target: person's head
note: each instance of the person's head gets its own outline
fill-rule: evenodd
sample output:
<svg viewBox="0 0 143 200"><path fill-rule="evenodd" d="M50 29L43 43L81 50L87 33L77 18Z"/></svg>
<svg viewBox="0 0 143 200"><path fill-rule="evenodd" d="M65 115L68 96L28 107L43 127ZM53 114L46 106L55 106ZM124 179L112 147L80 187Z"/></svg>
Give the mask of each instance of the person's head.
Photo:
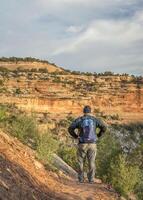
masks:
<svg viewBox="0 0 143 200"><path fill-rule="evenodd" d="M90 114L91 112L91 107L89 105L85 105L87 106L84 106L83 111L84 114Z"/></svg>

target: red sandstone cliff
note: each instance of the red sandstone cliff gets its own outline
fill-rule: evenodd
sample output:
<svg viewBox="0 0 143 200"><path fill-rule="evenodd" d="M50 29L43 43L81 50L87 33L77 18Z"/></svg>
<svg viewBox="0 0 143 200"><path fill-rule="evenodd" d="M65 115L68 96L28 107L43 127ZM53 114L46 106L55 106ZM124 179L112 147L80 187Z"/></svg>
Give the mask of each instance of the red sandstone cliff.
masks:
<svg viewBox="0 0 143 200"><path fill-rule="evenodd" d="M0 81L1 79L0 90L1 94L0 99L0 103L10 103L15 104L21 109L28 111L33 111L43 113L64 114L74 113L72 114L77 114L81 113L83 105L90 104L95 112L95 113L99 110L108 114L117 114L126 120L135 120L139 121L143 120L143 77L137 78L130 76L124 75L116 76L98 76L74 75L69 73L64 75L60 73L61 69L56 67L56 73L24 72L0 72ZM5 63L5 68L7 65L9 69L14 68L15 64L13 63ZM25 63L25 66L33 68L33 63ZM54 68L47 66L49 71ZM39 66L43 66L43 64L38 63ZM34 64L36 68L37 65ZM1 62L0 66L2 66Z"/></svg>

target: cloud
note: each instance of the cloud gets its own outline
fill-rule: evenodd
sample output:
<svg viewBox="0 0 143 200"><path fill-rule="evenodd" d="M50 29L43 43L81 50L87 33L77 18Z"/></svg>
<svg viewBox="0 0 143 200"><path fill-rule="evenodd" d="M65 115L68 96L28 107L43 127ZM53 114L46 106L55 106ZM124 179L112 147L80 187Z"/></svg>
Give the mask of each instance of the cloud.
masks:
<svg viewBox="0 0 143 200"><path fill-rule="evenodd" d="M37 0L37 3L39 3L39 5L44 5L44 7L46 6L51 8L54 7L54 8L57 7L59 8L68 6L68 5L72 6L76 5L77 7L77 5L97 8L110 7L110 6L114 7L121 6L121 7L128 6L134 6L139 4L143 1L139 0L125 0L127 1L121 0L101 0L103 1L95 0L87 0L89 1L81 0L47 0L49 1L45 0L40 0L40 3L39 0Z"/></svg>
<svg viewBox="0 0 143 200"><path fill-rule="evenodd" d="M131 45L131 43L138 41L143 39L143 27L142 12L135 14L135 16L131 18L133 19L112 20L105 20L107 19L101 20L96 20L92 22L89 26L78 35L71 39L73 40L66 41L65 46L63 45L58 49L55 50L54 55L57 55L62 53L66 53L75 52L79 51L89 43L94 43L96 47L96 42L99 43L99 42L103 43L104 41L105 46L110 44L112 48L112 46L116 46L117 48L126 47L127 45ZM70 26L68 29L78 33L79 28L73 27Z"/></svg>
<svg viewBox="0 0 143 200"><path fill-rule="evenodd" d="M80 31L84 28L81 26L74 26L72 25L68 27L66 31L70 33L77 33L82 32Z"/></svg>
<svg viewBox="0 0 143 200"><path fill-rule="evenodd" d="M1 0L0 15L0 41L1 45L0 52L0 56L31 56L46 59L67 68L84 71L100 71L111 70L117 72L142 73L143 63L142 55L143 53L143 4L142 0L101 0L103 1L95 0L39 0L29 0L28 3L24 0L18 1L19 0L3 1Z"/></svg>

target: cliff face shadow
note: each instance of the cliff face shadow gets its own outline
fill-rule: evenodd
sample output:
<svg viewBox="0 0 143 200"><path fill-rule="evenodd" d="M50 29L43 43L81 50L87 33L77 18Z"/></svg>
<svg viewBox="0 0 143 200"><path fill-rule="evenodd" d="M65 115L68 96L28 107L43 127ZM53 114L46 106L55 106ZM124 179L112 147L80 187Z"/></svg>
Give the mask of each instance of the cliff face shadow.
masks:
<svg viewBox="0 0 143 200"><path fill-rule="evenodd" d="M56 199L61 200L59 199L64 199L66 198L61 198L59 195L54 193L50 191L48 187L37 182L37 181L33 176L32 178L31 174L27 171L21 166L7 159L4 155L0 154L0 200L52 200Z"/></svg>

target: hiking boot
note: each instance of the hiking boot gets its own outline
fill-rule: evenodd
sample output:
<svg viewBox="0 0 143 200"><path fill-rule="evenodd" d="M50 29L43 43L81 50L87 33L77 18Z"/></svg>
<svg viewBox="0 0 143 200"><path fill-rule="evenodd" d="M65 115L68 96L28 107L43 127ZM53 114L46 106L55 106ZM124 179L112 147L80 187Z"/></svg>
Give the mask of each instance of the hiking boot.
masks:
<svg viewBox="0 0 143 200"><path fill-rule="evenodd" d="M95 178L94 180L89 180L88 179L89 183L94 184L92 183L101 184L102 182L102 180L100 179Z"/></svg>
<svg viewBox="0 0 143 200"><path fill-rule="evenodd" d="M95 183L94 180L89 180L90 185L91 184L94 184Z"/></svg>
<svg viewBox="0 0 143 200"><path fill-rule="evenodd" d="M80 180L79 183L84 183L84 181L82 180Z"/></svg>
<svg viewBox="0 0 143 200"><path fill-rule="evenodd" d="M79 184L80 183L84 183L84 179L78 179Z"/></svg>

